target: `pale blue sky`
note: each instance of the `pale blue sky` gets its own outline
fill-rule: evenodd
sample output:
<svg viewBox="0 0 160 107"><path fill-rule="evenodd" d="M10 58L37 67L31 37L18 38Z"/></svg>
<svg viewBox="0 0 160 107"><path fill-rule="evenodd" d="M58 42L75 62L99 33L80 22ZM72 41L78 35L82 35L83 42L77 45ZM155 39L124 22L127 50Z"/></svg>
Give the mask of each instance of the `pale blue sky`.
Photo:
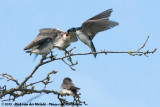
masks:
<svg viewBox="0 0 160 107"><path fill-rule="evenodd" d="M65 31L70 28L80 26L85 20L107 9L113 8L113 12L110 19L119 22L119 26L107 31L101 32L95 37L93 41L98 52L105 49L109 51L133 51L138 49L145 41L148 35L150 35L149 41L143 50L152 50L156 47L158 49L156 53L148 57L142 56L141 57L137 56L134 57L127 54L109 54L107 55L99 54L96 59L92 55L82 56L77 56L73 57L74 61L78 60L79 64L74 67L78 70L73 71L61 61L56 61L49 64L45 65L38 70L28 82L32 82L40 80L46 76L49 71L56 70L60 71L55 75L51 76L54 82L48 85L47 89L54 89L60 91L60 86L64 77L70 77L73 81L75 85L81 88L81 100L85 100L89 107L160 107L160 68L159 64L160 52L159 50L160 46L160 30L159 26L160 12L159 0L82 0L24 0L0 0L0 50L1 48L0 57L0 73L6 73L11 74L14 78L19 80L19 82L23 81L25 77L29 75L39 61L40 56L33 63L33 56L30 56L23 51L23 48L35 38L41 28L58 28ZM90 52L89 48L79 41L80 42L74 43L67 49L69 49L75 46L78 47L73 51L76 53ZM44 95L32 102L58 102L55 95L51 94L47 95ZM30 98L38 94L26 96L17 99L16 102L25 102ZM15 84L1 80L0 84L7 84L7 88L15 87ZM55 50L55 54L62 55L62 51ZM38 85L37 89L41 90L43 85Z"/></svg>

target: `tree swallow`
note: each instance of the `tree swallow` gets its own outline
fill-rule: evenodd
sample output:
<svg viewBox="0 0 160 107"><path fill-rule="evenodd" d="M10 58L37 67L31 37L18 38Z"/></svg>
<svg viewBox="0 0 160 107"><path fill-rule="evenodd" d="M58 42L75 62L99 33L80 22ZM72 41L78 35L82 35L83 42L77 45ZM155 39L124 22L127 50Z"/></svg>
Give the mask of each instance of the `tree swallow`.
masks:
<svg viewBox="0 0 160 107"><path fill-rule="evenodd" d="M65 77L61 86L62 93L66 94L70 94L74 96L75 97L79 98L79 94L81 94L79 92L80 88L76 87L75 86L72 82L72 80L70 78L66 77L66 79ZM77 93L78 91L78 95Z"/></svg>
<svg viewBox="0 0 160 107"><path fill-rule="evenodd" d="M92 52L96 52L96 50L92 41L95 35L100 32L106 30L107 30L113 27L118 25L118 22L113 21L109 20L110 14L111 16L112 9L109 9L89 19L82 24L81 27L79 27L75 28L75 27L68 30L67 32L72 36L75 38L74 40L76 41L76 38L75 36L79 36L78 37L82 42L90 47ZM97 54L94 54L94 56L95 58Z"/></svg>
<svg viewBox="0 0 160 107"><path fill-rule="evenodd" d="M56 48L60 49L61 50L65 50L70 44L70 37L69 33L61 31L61 30L49 28L43 28L45 29L40 29L39 32L40 32L33 41L24 48L24 50L29 50L25 52L32 54L33 53L35 53L37 55L41 55L45 56L52 51L51 50L51 49Z"/></svg>

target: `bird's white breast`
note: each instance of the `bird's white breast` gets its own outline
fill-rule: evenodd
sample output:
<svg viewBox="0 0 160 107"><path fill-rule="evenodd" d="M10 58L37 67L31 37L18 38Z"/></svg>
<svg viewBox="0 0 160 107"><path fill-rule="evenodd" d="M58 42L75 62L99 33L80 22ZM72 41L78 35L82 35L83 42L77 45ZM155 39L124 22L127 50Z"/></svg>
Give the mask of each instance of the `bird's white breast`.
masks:
<svg viewBox="0 0 160 107"><path fill-rule="evenodd" d="M62 48L62 50L67 48L70 44L69 38L68 40L59 39L58 41L54 43L54 46L59 47L60 51Z"/></svg>
<svg viewBox="0 0 160 107"><path fill-rule="evenodd" d="M87 45L91 44L90 43L90 41L87 35L85 35L82 31L78 30L76 32L78 36L78 37L81 41Z"/></svg>
<svg viewBox="0 0 160 107"><path fill-rule="evenodd" d="M72 94L71 90L63 89L62 88L62 93L68 94Z"/></svg>

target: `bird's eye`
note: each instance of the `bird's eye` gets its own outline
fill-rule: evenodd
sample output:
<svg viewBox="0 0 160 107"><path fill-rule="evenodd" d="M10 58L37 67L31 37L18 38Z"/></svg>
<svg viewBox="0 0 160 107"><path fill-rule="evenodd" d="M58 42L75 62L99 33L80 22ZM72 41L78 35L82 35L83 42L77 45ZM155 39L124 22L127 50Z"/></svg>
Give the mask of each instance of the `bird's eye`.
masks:
<svg viewBox="0 0 160 107"><path fill-rule="evenodd" d="M69 33L67 33L66 36L69 37Z"/></svg>

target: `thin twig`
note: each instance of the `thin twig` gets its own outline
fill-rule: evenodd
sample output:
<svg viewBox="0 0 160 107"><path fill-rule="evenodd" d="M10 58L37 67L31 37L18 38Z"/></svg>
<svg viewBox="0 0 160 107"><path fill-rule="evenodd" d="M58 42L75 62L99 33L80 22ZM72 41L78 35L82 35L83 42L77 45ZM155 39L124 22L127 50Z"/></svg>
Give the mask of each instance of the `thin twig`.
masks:
<svg viewBox="0 0 160 107"><path fill-rule="evenodd" d="M13 81L18 85L19 85L18 81L14 79L10 74L9 76L6 72L5 74L0 74L2 76L6 78L7 80L8 78L8 81L12 80Z"/></svg>
<svg viewBox="0 0 160 107"><path fill-rule="evenodd" d="M69 65L64 59L60 59L73 70L75 70L73 71L77 70L72 67L74 65Z"/></svg>
<svg viewBox="0 0 160 107"><path fill-rule="evenodd" d="M149 36L148 36L145 42L137 51L138 52L143 48L144 48L147 42L148 42Z"/></svg>

